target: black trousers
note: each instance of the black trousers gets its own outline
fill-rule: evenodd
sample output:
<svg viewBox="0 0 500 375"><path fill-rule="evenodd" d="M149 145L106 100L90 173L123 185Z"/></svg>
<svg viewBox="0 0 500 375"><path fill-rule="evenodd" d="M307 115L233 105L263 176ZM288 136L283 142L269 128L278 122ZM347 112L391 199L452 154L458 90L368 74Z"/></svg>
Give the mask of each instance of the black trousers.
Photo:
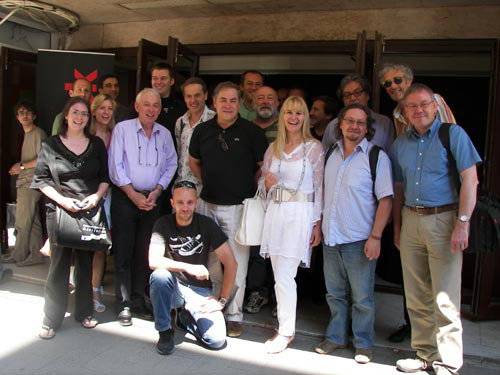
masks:
<svg viewBox="0 0 500 375"><path fill-rule="evenodd" d="M121 189L113 187L111 210L113 248L115 267L115 290L117 303L120 308L144 305L145 290L150 273L148 258L148 252L153 226L159 216L159 210L157 205L152 211L144 211L137 208Z"/></svg>
<svg viewBox="0 0 500 375"><path fill-rule="evenodd" d="M51 262L45 288L45 304L44 309L45 315L43 324L56 329L60 327L67 309L69 289L69 278L72 254L74 254L75 264L74 278L75 282L75 297L74 316L75 320L80 321L93 314L92 287L92 266L93 252L84 250L73 249L65 247L61 247L51 244Z"/></svg>

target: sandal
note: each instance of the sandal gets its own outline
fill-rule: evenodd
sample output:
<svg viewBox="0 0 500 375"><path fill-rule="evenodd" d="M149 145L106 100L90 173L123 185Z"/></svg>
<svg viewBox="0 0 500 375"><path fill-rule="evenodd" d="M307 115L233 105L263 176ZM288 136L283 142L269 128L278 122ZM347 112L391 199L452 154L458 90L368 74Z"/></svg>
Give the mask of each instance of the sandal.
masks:
<svg viewBox="0 0 500 375"><path fill-rule="evenodd" d="M278 334L277 333L274 337L266 341L265 345L265 349L267 353L272 354L276 354L284 351L290 344L294 339L294 336L285 336Z"/></svg>
<svg viewBox="0 0 500 375"><path fill-rule="evenodd" d="M84 328L89 329L95 328L98 324L98 320L92 316L89 316L84 319L83 319L81 323Z"/></svg>
<svg viewBox="0 0 500 375"><path fill-rule="evenodd" d="M103 293L103 288L102 286L99 288L93 288L93 307L95 312L101 313L105 311L106 309L106 305L100 301Z"/></svg>
<svg viewBox="0 0 500 375"><path fill-rule="evenodd" d="M39 334L38 336L42 339L48 340L54 338L56 334L55 330L52 328L46 325L42 325L42 330Z"/></svg>

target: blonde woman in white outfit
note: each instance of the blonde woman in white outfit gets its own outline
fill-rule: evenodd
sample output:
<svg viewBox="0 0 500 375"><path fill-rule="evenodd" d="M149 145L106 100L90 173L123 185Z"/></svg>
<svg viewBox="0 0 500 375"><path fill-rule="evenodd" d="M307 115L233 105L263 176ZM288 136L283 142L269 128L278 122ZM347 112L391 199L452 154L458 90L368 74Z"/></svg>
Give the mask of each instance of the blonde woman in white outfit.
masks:
<svg viewBox="0 0 500 375"><path fill-rule="evenodd" d="M266 151L259 188L266 192L267 206L260 254L264 257L270 257L275 279L275 291L277 300L279 328L277 334L266 342L265 346L267 353L280 353L294 340L297 296L295 278L299 265L306 267L310 266L311 248L319 244L321 240L321 223L324 153L321 144L311 136L308 110L303 98L292 96L285 101L279 114L278 136Z"/></svg>

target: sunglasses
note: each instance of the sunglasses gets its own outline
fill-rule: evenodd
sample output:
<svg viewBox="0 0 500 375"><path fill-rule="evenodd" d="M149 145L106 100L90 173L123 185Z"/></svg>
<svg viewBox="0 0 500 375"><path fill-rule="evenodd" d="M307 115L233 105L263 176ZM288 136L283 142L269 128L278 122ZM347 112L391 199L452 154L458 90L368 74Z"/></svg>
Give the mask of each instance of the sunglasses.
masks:
<svg viewBox="0 0 500 375"><path fill-rule="evenodd" d="M221 146L223 151L226 152L229 150L229 147L227 143L223 137L221 132L220 134L219 132L217 139Z"/></svg>
<svg viewBox="0 0 500 375"><path fill-rule="evenodd" d="M398 85L402 83L404 78L402 77L394 77L393 81L389 80L384 81L382 84L383 87L388 88L392 86L393 82L394 82L394 84Z"/></svg>
<svg viewBox="0 0 500 375"><path fill-rule="evenodd" d="M177 182L173 185L173 190L183 187L196 190L196 185L192 182L185 180Z"/></svg>

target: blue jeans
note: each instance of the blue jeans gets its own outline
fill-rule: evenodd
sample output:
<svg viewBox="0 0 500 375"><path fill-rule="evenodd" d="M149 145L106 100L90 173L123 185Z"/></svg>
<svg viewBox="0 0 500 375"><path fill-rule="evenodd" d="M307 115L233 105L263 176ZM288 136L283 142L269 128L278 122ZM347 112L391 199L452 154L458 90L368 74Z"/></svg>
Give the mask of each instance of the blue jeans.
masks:
<svg viewBox="0 0 500 375"><path fill-rule="evenodd" d="M325 335L327 340L340 345L348 344L347 327L349 319L349 292L352 300L352 329L354 337L353 343L356 349L370 349L374 341L374 321L375 317L374 294L374 280L376 264L376 260L369 260L364 253L365 240L351 243L338 245L331 247L325 244L323 248L324 264L324 274L327 291L327 300L331 313L331 319Z"/></svg>
<svg viewBox="0 0 500 375"><path fill-rule="evenodd" d="M212 295L212 289L187 285L177 281L177 278L170 271L162 269L157 269L151 274L150 281L150 295L154 311L155 323L155 327L159 332L170 329L171 318L170 313L172 309L182 307L191 315L192 319L182 322L186 327L189 333L193 334L197 339L210 348L217 349L222 347L226 340L226 329L224 317L221 311L217 311L209 313L204 313L199 311L199 307L205 302L207 297Z"/></svg>

